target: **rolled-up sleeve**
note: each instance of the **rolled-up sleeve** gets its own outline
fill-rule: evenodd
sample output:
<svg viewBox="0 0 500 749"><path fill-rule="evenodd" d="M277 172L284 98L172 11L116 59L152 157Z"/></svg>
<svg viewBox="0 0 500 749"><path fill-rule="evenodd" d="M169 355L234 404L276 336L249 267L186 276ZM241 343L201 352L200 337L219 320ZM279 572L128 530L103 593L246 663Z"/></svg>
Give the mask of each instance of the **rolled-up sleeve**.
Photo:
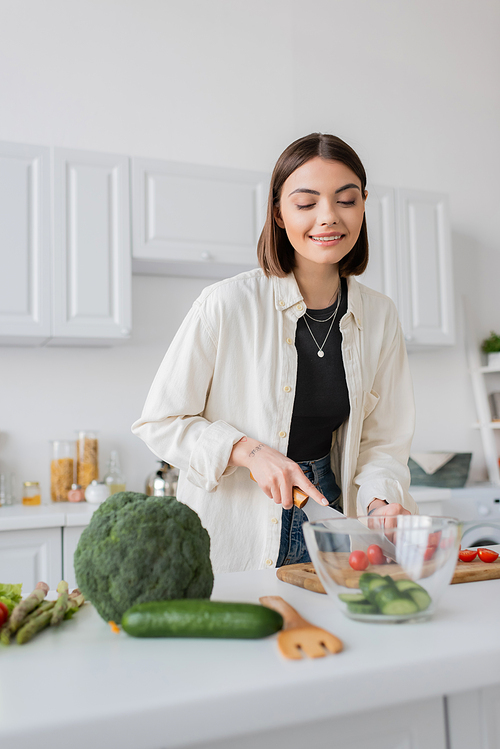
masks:
<svg viewBox="0 0 500 749"><path fill-rule="evenodd" d="M392 335L388 336L388 343L381 356L371 391L364 394L364 417L354 483L358 486L357 501L357 515L366 514L368 506L374 497L401 504L412 513L418 513L418 507L409 493L410 474L407 463L415 425L415 413L413 389L404 339L399 320L393 314L391 322Z"/></svg>
<svg viewBox="0 0 500 749"><path fill-rule="evenodd" d="M246 435L223 420L211 422L203 416L209 394L218 352L216 340L205 319L200 304L196 301L179 329L162 362L148 394L141 417L132 426L132 432L142 439L157 457L185 471L187 480L208 492L214 492L222 477L235 471L237 467L229 467L228 463L233 445Z"/></svg>

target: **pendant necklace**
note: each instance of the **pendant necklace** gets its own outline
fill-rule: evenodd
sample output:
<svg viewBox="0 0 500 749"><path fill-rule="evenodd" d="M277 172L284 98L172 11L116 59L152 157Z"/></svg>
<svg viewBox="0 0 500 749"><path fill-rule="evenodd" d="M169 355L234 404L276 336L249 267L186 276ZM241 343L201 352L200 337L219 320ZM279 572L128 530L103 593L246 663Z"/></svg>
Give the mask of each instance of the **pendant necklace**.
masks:
<svg viewBox="0 0 500 749"><path fill-rule="evenodd" d="M306 312L304 317L304 321L308 329L310 334L314 341L318 349L317 356L322 359L325 355L323 349L333 327L340 304L341 298L341 284L339 279L339 285L338 289L337 302L335 309L331 316L325 320L318 320L312 317ZM315 321L316 322L326 322L331 319L331 323L325 338L322 345L320 346L317 341L307 321L306 316Z"/></svg>

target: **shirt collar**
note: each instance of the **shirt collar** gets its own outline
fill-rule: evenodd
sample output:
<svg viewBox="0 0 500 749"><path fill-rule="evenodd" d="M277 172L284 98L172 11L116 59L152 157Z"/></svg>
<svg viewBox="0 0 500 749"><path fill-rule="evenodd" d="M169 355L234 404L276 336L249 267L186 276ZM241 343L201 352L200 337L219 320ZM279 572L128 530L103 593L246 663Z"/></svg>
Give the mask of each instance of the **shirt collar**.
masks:
<svg viewBox="0 0 500 749"><path fill-rule="evenodd" d="M303 298L293 273L293 271L284 277L273 276L272 278L274 287L274 296L275 306L277 310L284 311L295 304L303 300Z"/></svg>
<svg viewBox="0 0 500 749"><path fill-rule="evenodd" d="M275 306L277 310L284 311L294 305L303 300L303 298L293 272L284 277L273 276L274 294ZM348 307L347 312L351 314L358 328L362 331L362 305L360 285L353 276L347 277L348 295Z"/></svg>

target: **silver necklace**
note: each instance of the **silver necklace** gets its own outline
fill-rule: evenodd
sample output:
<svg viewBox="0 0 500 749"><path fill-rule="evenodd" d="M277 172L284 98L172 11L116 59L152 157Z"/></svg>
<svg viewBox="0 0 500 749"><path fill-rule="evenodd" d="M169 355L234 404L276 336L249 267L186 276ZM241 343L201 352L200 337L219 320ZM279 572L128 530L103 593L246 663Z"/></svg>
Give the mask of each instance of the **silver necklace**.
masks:
<svg viewBox="0 0 500 749"><path fill-rule="evenodd" d="M320 346L317 341L307 321L306 316L304 316L304 321L318 349L317 356L321 358L325 357L323 349L329 336L334 324L337 313L340 305L341 297L341 286L339 280L339 285L337 303L334 311L331 317L327 320L321 321L311 317L306 311L305 315L306 315L317 322L326 322L331 318L331 323L325 338L322 345Z"/></svg>

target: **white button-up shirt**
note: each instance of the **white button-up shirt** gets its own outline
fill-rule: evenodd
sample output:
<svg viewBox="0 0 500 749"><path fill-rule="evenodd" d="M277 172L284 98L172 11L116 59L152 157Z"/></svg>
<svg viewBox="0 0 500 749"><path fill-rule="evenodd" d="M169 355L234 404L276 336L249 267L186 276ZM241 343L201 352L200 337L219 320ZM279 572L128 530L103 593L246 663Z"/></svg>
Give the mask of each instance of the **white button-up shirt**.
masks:
<svg viewBox="0 0 500 749"><path fill-rule="evenodd" d="M284 278L266 277L260 268L208 286L193 305L169 347L148 394L141 418L131 428L157 456L180 469L177 498L196 511L211 538L211 558L215 572L265 568L275 565L280 544L281 508L266 496L251 478L246 468L227 467L233 445L244 436L257 439L286 455L294 401L298 357L294 344L297 321L307 309L293 273ZM402 504L414 514L419 510L408 492L410 476L407 463L414 426L413 391L403 336L395 306L389 298L348 277L348 310L340 321L343 357L350 402L350 416L337 431L331 450L332 468L342 493L343 512L350 516L365 515L368 505L375 497Z"/></svg>

